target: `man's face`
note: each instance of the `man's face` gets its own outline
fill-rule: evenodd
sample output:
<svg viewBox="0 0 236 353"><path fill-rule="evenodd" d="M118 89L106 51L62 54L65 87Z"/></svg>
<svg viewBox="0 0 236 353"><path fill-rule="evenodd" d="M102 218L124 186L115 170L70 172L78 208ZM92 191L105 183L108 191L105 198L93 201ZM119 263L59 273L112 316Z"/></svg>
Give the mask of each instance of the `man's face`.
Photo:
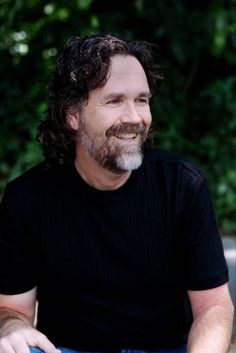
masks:
<svg viewBox="0 0 236 353"><path fill-rule="evenodd" d="M149 104L150 92L146 76L142 66L136 58L132 56L125 56L117 55L111 58L111 66L108 80L105 85L90 92L87 105L83 106L79 116L78 135L78 139L76 143L76 154L83 153L83 159L87 152L100 166L117 173L121 173L125 171L136 169L142 164L142 145L147 136L151 121L151 116Z"/></svg>

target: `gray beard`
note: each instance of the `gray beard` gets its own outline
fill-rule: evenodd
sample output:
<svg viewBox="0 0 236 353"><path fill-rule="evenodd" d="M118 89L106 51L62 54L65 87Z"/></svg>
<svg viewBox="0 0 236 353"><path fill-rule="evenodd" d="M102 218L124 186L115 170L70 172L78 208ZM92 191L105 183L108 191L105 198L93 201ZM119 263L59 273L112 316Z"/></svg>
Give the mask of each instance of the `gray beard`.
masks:
<svg viewBox="0 0 236 353"><path fill-rule="evenodd" d="M107 140L102 144L98 142L99 138L96 139L92 142L90 138L85 134L79 138L83 146L93 158L97 161L100 166L113 172L117 174L137 169L141 166L143 158L143 154L140 146L132 146L128 147L118 146L114 146L111 141Z"/></svg>
<svg viewBox="0 0 236 353"><path fill-rule="evenodd" d="M108 133L106 138L104 140L104 136L99 136L91 133L87 128L84 122L83 116L81 118L80 122L79 135L78 137L80 142L83 146L88 152L98 163L102 167L117 174L121 174L127 171L131 171L137 169L141 166L143 158L142 146L147 136L147 132L143 126L139 127L141 138L139 144L134 146L124 146L116 144L111 141L112 132L116 129L112 127ZM137 127L127 124L129 127L127 132L131 132L132 128L137 131Z"/></svg>

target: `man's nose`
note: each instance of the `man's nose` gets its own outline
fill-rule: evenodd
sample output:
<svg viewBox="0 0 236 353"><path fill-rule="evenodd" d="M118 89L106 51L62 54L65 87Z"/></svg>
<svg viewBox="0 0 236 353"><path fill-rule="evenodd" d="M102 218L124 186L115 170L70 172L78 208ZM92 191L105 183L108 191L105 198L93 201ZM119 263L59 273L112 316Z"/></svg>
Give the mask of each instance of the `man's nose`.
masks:
<svg viewBox="0 0 236 353"><path fill-rule="evenodd" d="M136 124L141 122L142 120L141 114L139 112L135 104L127 104L122 115L121 120L124 123L131 123Z"/></svg>

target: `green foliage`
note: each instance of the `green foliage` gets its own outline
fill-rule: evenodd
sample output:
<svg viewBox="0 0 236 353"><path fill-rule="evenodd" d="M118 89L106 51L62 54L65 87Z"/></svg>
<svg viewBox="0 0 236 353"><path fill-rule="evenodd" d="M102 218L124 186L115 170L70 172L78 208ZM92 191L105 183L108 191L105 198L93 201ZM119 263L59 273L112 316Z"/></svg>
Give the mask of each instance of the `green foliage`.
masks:
<svg viewBox="0 0 236 353"><path fill-rule="evenodd" d="M1 72L0 89L2 96L0 110L1 127L0 134L1 145L0 154L0 191L2 192L6 182L42 159L40 149L35 140L37 125L45 114L47 99L47 88L58 52L71 35L81 36L99 31L127 34L131 38L151 41L159 45L159 61L165 77L163 86L153 107L153 117L158 129L157 143L160 147L169 149L196 163L205 171L211 191L220 226L225 233L236 232L236 98L236 77L235 73L236 61L236 1L173 1L140 0L112 2L95 0L63 0L59 1L19 0L0 0L0 30Z"/></svg>

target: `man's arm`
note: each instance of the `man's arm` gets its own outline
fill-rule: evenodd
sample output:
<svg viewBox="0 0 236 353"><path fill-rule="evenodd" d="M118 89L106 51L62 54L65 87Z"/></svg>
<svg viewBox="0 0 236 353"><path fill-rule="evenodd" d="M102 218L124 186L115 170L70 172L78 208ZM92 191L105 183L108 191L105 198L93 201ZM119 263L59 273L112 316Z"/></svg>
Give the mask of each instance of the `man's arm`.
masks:
<svg viewBox="0 0 236 353"><path fill-rule="evenodd" d="M196 291L188 291L193 314L193 321L188 340L188 353L227 353L229 349L232 334L233 312L234 311L227 284L208 290Z"/></svg>
<svg viewBox="0 0 236 353"><path fill-rule="evenodd" d="M4 295L0 294L0 353L29 353L29 346L38 347L47 353L58 353L54 345L41 333L32 327L35 313L36 295L36 287L31 290L22 294L12 295Z"/></svg>

